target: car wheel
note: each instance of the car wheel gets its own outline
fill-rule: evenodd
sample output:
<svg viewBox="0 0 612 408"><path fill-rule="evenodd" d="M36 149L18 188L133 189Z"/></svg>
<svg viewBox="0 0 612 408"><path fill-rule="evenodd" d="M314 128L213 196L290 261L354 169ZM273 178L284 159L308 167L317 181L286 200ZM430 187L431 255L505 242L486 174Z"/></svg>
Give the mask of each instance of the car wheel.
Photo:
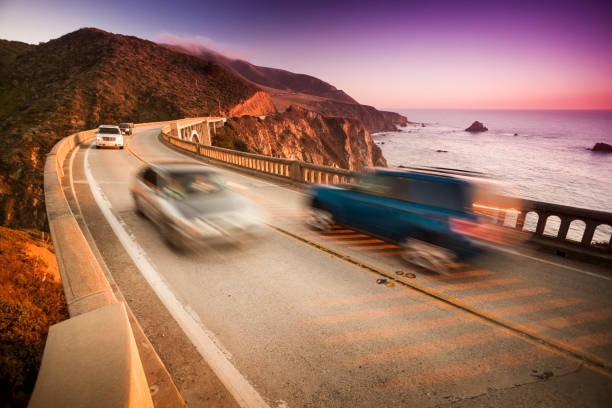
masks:
<svg viewBox="0 0 612 408"><path fill-rule="evenodd" d="M147 218L146 217L143 211L140 203L140 199L136 196L134 196L135 211L137 215L143 218Z"/></svg>
<svg viewBox="0 0 612 408"><path fill-rule="evenodd" d="M96 144L96 149L99 149L101 147L97 145Z"/></svg>
<svg viewBox="0 0 612 408"><path fill-rule="evenodd" d="M311 208L309 216L308 223L309 227L316 230L326 230L330 228L335 224L334 218L331 212L323 209L317 208Z"/></svg>
<svg viewBox="0 0 612 408"><path fill-rule="evenodd" d="M167 246L172 250L176 252L183 252L183 247L178 243L173 238L174 233L172 227L166 222L164 222L160 229L162 236Z"/></svg>
<svg viewBox="0 0 612 408"><path fill-rule="evenodd" d="M456 258L455 254L450 250L435 245L424 241L413 238L405 238L400 244L403 250L401 256L404 260L427 270L438 272L448 272Z"/></svg>

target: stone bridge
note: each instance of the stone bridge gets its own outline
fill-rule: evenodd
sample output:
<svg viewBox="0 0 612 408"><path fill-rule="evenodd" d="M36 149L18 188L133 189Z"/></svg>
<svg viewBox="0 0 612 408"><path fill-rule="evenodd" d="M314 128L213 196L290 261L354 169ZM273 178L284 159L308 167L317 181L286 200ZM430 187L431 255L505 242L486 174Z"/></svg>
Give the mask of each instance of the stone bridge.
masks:
<svg viewBox="0 0 612 408"><path fill-rule="evenodd" d="M203 118L198 118L178 120L170 123L170 129L169 134L179 139L208 146L211 146L211 134L216 134L216 129L220 127L225 123L226 119L218 117L207 117Z"/></svg>

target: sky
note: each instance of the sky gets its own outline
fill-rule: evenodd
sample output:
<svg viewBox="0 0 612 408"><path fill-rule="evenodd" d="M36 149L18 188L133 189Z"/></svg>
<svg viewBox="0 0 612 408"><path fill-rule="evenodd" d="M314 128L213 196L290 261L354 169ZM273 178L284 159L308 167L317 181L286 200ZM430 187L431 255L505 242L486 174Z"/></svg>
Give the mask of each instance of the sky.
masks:
<svg viewBox="0 0 612 408"><path fill-rule="evenodd" d="M44 42L83 27L95 27L108 31L158 41L171 39L175 42L200 44L231 57L244 59L257 65L279 68L315 76L345 91L361 103L383 108L522 109L612 109L612 1L436 1L287 1L218 1L104 0L0 0L0 38L35 43Z"/></svg>

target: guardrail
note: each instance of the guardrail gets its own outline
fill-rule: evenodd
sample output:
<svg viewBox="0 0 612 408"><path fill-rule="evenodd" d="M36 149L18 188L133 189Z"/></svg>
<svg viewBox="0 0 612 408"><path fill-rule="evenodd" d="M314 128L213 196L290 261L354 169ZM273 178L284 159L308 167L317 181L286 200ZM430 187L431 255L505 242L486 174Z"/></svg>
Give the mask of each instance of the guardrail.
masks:
<svg viewBox="0 0 612 408"><path fill-rule="evenodd" d="M498 213L498 224L511 228L532 233L539 242L558 244L562 249L580 248L594 254L596 253L612 255L612 238L605 242L606 229L612 230L612 214L605 212L523 199L519 199L522 204L514 220L506 213ZM168 127L163 127L161 134L162 140L175 147L226 165L249 170L253 172L301 183L348 184L353 183L356 173L349 170L305 163L296 160L277 158L212 146L206 146L173 137L168 134ZM537 221L529 222L531 212L537 217ZM584 224L584 229L579 228Z"/></svg>
<svg viewBox="0 0 612 408"><path fill-rule="evenodd" d="M507 215L502 223L507 226L525 231L533 232L534 236L564 244L579 247L584 249L612 254L612 239L608 238L608 242L605 242L606 234L605 228L610 230L612 225L612 213L530 200L522 199L522 206L514 224ZM534 218L531 223L526 222L531 213ZM533 228L528 228L530 223Z"/></svg>
<svg viewBox="0 0 612 408"><path fill-rule="evenodd" d="M243 152L212 146L203 145L173 137L167 134L168 130L165 126L162 130L162 139L168 143L179 148L216 161L261 173L303 183L312 182L331 184L353 183L355 173L349 170L306 163L297 160L278 158Z"/></svg>
<svg viewBox="0 0 612 408"><path fill-rule="evenodd" d="M63 169L64 162L74 147L91 138L94 131L90 130L65 137L56 144L46 158L44 173L44 189L49 226L70 316L68 320L58 323L50 328L37 381L29 405L33 407L64 406L99 406L154 407L137 347L133 335L125 305L117 300L107 280L73 214L62 189L61 180L64 176Z"/></svg>

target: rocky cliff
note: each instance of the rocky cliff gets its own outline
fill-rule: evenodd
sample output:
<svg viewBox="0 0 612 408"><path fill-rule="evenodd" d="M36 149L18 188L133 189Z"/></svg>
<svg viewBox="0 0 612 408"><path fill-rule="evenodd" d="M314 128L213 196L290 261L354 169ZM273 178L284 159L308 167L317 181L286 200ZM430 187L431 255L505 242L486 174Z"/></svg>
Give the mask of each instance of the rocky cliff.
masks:
<svg viewBox="0 0 612 408"><path fill-rule="evenodd" d="M0 40L0 226L44 228L46 217L43 199L42 172L45 155L57 140L76 131L95 127L102 123L143 122L210 115L227 115L231 113L259 115L275 112L271 99L254 84L213 62L170 50L151 42L132 37L112 34L98 29L82 29L39 45L32 45Z"/></svg>
<svg viewBox="0 0 612 408"><path fill-rule="evenodd" d="M324 101L313 101L308 106L312 109L321 113L327 116L343 117L361 120L371 133L387 131L393 131L397 130L397 126L407 126L410 122L404 116L394 112L380 111L371 106L355 104L351 104L335 101L328 100Z"/></svg>
<svg viewBox="0 0 612 408"><path fill-rule="evenodd" d="M246 115L262 115L266 113L270 113L275 112L275 107L269 95L263 91L259 91L246 100L236 105L229 110L228 116L232 117Z"/></svg>
<svg viewBox="0 0 612 408"><path fill-rule="evenodd" d="M363 123L354 119L335 117L327 117L317 112L292 105L282 114L269 115L264 118L246 116L229 119L213 139L213 144L222 147L241 150L276 157L295 159L311 163L355 170L370 166L386 166L386 162L379 147L375 145Z"/></svg>

